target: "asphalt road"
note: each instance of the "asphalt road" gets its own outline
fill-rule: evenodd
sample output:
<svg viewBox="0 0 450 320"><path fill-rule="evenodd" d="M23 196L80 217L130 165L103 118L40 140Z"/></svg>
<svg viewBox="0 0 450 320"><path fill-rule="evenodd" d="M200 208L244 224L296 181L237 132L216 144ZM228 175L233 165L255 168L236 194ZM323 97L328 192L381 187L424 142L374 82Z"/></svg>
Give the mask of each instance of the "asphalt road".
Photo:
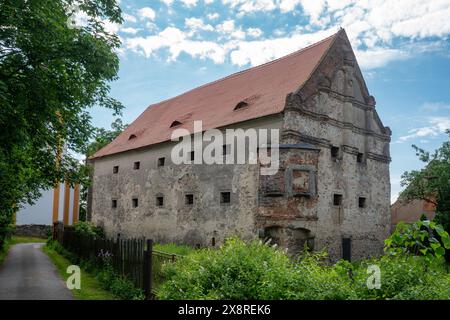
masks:
<svg viewBox="0 0 450 320"><path fill-rule="evenodd" d="M25 244L19 244L12 246L2 266L0 266L0 300L73 300L72 293L67 288L65 282L59 275L54 265L45 253L40 249L44 244L30 243Z"/></svg>

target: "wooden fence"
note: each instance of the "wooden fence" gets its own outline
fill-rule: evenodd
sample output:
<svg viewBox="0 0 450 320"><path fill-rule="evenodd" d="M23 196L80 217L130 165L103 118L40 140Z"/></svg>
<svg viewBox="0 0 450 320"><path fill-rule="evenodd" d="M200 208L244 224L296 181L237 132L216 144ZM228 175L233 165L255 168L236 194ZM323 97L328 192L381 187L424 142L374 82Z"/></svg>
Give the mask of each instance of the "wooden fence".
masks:
<svg viewBox="0 0 450 320"><path fill-rule="evenodd" d="M125 239L119 236L114 239L99 238L87 235L81 235L75 231L73 227L63 226L63 223L55 223L53 229L53 239L57 241L67 250L80 259L95 261L99 265L107 259L116 272L132 281L137 288L141 288L148 299L153 299L158 288L165 280L162 271L163 264L172 263L182 256L179 255L153 250L153 240L141 238Z"/></svg>

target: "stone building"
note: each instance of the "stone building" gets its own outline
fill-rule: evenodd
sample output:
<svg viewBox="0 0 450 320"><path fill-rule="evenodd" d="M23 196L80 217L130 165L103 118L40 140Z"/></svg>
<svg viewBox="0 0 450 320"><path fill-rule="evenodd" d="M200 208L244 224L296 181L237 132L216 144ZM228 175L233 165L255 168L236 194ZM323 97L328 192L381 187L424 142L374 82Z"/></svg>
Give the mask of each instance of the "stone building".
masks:
<svg viewBox="0 0 450 320"><path fill-rule="evenodd" d="M395 203L391 205L391 215L392 231L399 222L413 223L419 220L424 214L428 220L433 220L435 216L436 205L432 202L420 199L416 199L408 201L399 197Z"/></svg>
<svg viewBox="0 0 450 320"><path fill-rule="evenodd" d="M94 222L104 227L108 235L145 236L161 242L174 242L205 246L221 243L225 238L235 235L245 239L258 238L270 238L293 254L303 249L305 243L316 249L328 251L332 260L343 257L355 259L379 253L390 230L390 212L389 147L391 130L383 125L375 109L375 98L370 95L345 32L341 30L334 35L299 51L265 64L229 76L149 107L114 141L96 153L91 159L94 169L92 190L88 209ZM260 164L212 165L182 164L177 166L171 162L171 151L176 142L169 141L174 128L185 128L193 132L193 120L203 120L203 130L214 128L222 130L230 128L280 129L279 155L280 167L276 175L260 175Z"/></svg>

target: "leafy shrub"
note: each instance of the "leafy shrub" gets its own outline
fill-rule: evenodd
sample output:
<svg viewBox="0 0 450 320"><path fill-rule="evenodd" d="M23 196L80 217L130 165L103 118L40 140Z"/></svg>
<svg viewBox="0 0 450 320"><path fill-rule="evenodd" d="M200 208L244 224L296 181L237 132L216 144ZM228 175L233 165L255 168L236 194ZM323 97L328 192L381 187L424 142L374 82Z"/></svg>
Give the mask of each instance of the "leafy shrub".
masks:
<svg viewBox="0 0 450 320"><path fill-rule="evenodd" d="M158 298L163 299L277 299L289 298L289 292L288 287L293 283L289 277L293 274L288 270L292 267L289 259L282 251L268 245L253 241L247 244L236 238L230 238L218 250L208 249L198 250L172 264L165 265L165 272L168 279L158 290Z"/></svg>
<svg viewBox="0 0 450 320"><path fill-rule="evenodd" d="M228 240L218 250L204 249L193 252L173 264L166 264L163 268L167 281L159 287L157 297L161 299L305 299L450 299L450 280L443 259L434 257L430 261L423 256L416 256L407 253L399 256L388 255L352 263L342 260L333 265L326 265L326 253L310 253L305 251L297 260L292 260L281 250L257 241L246 242L233 238ZM367 285L368 269L372 264L378 266L381 271L381 289L369 289Z"/></svg>
<svg viewBox="0 0 450 320"><path fill-rule="evenodd" d="M102 228L94 225L93 223L84 221L79 221L75 224L74 228L75 232L83 236L93 236L103 238L104 236L104 232Z"/></svg>
<svg viewBox="0 0 450 320"><path fill-rule="evenodd" d="M420 220L411 224L399 223L391 236L385 240L385 251L392 255L401 255L407 253L411 253L415 255L423 255L427 261L431 262L435 256L438 258L443 257L445 253L445 249L450 249L450 238L448 233L444 230L442 226L432 221L426 220Z"/></svg>

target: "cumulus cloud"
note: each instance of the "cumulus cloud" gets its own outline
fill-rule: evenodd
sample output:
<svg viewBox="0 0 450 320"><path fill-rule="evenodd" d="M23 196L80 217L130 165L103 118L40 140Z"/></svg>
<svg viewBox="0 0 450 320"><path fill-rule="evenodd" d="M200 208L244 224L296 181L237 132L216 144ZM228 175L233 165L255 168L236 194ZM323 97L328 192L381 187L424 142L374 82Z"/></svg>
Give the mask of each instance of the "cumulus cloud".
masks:
<svg viewBox="0 0 450 320"><path fill-rule="evenodd" d="M247 35L252 36L250 37L256 38L260 37L263 33L263 31L261 29L257 28L248 28L246 31Z"/></svg>
<svg viewBox="0 0 450 320"><path fill-rule="evenodd" d="M224 62L226 54L226 50L220 45L211 41L193 41L189 39L187 34L178 28L169 27L158 33L158 34L146 37L139 37L127 39L125 42L126 47L131 50L143 54L147 57L151 56L161 49L167 49L169 52L169 61L176 60L182 52L186 53L194 58L204 59L209 58L214 62L219 64Z"/></svg>
<svg viewBox="0 0 450 320"><path fill-rule="evenodd" d="M202 19L193 17L191 18L186 18L185 21L185 26L192 31L195 32L199 30L209 31L213 31L215 29L209 24L205 24Z"/></svg>
<svg viewBox="0 0 450 320"><path fill-rule="evenodd" d="M137 22L137 18L133 15L125 13L122 14L124 21L128 22L135 23Z"/></svg>
<svg viewBox="0 0 450 320"><path fill-rule="evenodd" d="M220 17L219 13L215 12L213 13L207 14L207 18L210 20L215 20L219 18Z"/></svg>
<svg viewBox="0 0 450 320"><path fill-rule="evenodd" d="M134 28L130 27L125 27L127 28L121 28L120 31L124 33L133 34L137 34L135 33L139 32L139 29Z"/></svg>
<svg viewBox="0 0 450 320"><path fill-rule="evenodd" d="M154 20L156 16L156 14L154 10L152 8L148 7L145 7L138 10L139 17L141 17L141 19L145 19Z"/></svg>
<svg viewBox="0 0 450 320"><path fill-rule="evenodd" d="M217 21L220 15L216 12L206 14L204 19L217 22L213 25L207 23L201 18L186 18L183 33L187 42L194 43L200 39L209 39L208 44L215 43L217 48L222 48L221 53L230 58L231 62L241 66L246 65L253 66L292 52L335 32L341 26L345 29L362 69L369 70L382 67L393 61L406 59L421 52L441 50L447 43L446 39L450 36L450 0L425 1L421 0L367 0L361 1L351 0L218 0L236 14L236 20L228 19ZM290 28L286 26L276 28L267 35L257 26L250 28L240 25L239 15L245 15L270 13L275 11L277 15L288 14L301 14L309 20L305 25ZM146 19L148 24L154 22L156 14L153 9L147 7L139 10L137 15L142 19ZM211 4L213 0L180 0L180 3L189 8L200 4ZM159 0L169 6L173 4L174 0ZM158 28L154 25L151 30L157 32ZM203 35L205 31L215 34ZM215 56L215 62L226 59L219 59ZM123 16L130 21L134 18Z"/></svg>
<svg viewBox="0 0 450 320"><path fill-rule="evenodd" d="M409 130L407 135L402 136L398 138L397 143L403 143L410 140L417 138L433 137L446 132L446 130L450 129L450 117L430 117L426 120L428 120L428 125L422 127Z"/></svg>

